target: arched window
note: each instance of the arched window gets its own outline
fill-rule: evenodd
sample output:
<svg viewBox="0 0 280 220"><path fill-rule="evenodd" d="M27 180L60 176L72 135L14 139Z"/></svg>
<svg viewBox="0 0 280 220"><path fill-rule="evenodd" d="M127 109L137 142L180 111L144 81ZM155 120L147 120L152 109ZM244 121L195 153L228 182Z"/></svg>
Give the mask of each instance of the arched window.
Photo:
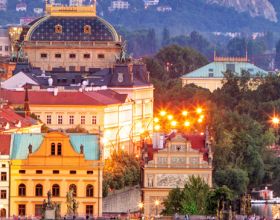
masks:
<svg viewBox="0 0 280 220"><path fill-rule="evenodd" d="M56 24L58 25L55 25L55 33L62 33L62 26L60 24Z"/></svg>
<svg viewBox="0 0 280 220"><path fill-rule="evenodd" d="M89 25L85 25L84 28L84 33L87 34L91 34L91 26Z"/></svg>
<svg viewBox="0 0 280 220"><path fill-rule="evenodd" d="M76 197L77 195L77 188L75 184L71 184L69 187L69 190L71 190L72 188L73 192L73 196Z"/></svg>
<svg viewBox="0 0 280 220"><path fill-rule="evenodd" d="M0 212L0 217L2 218L6 218L6 209L2 208Z"/></svg>
<svg viewBox="0 0 280 220"><path fill-rule="evenodd" d="M60 193L60 188L58 184L54 184L52 187L52 196L57 197L59 197Z"/></svg>
<svg viewBox="0 0 280 220"><path fill-rule="evenodd" d="M86 197L93 197L94 195L94 189L93 185L89 184L86 186Z"/></svg>
<svg viewBox="0 0 280 220"><path fill-rule="evenodd" d="M18 187L18 195L21 196L26 196L26 188L25 184L20 184Z"/></svg>
<svg viewBox="0 0 280 220"><path fill-rule="evenodd" d="M57 145L57 155L62 155L62 145L63 144L59 143Z"/></svg>
<svg viewBox="0 0 280 220"><path fill-rule="evenodd" d="M55 155L55 143L52 143L51 146L51 155Z"/></svg>
<svg viewBox="0 0 280 220"><path fill-rule="evenodd" d="M41 184L37 184L36 186L35 193L36 196L42 196L43 194L43 186Z"/></svg>

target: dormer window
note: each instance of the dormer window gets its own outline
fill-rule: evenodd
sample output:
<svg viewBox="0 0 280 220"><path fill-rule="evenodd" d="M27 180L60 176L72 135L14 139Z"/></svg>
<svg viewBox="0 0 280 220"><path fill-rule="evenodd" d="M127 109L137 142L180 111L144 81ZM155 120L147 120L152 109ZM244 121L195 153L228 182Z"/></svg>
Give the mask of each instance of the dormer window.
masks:
<svg viewBox="0 0 280 220"><path fill-rule="evenodd" d="M62 33L62 26L59 24L58 23L55 27L55 33L60 33L58 34Z"/></svg>
<svg viewBox="0 0 280 220"><path fill-rule="evenodd" d="M5 131L6 130L10 129L10 123L9 125L8 121L4 127Z"/></svg>
<svg viewBox="0 0 280 220"><path fill-rule="evenodd" d="M20 120L14 125L19 128L21 127L21 121Z"/></svg>
<svg viewBox="0 0 280 220"><path fill-rule="evenodd" d="M85 25L84 28L84 33L87 34L91 34L91 26L89 25Z"/></svg>

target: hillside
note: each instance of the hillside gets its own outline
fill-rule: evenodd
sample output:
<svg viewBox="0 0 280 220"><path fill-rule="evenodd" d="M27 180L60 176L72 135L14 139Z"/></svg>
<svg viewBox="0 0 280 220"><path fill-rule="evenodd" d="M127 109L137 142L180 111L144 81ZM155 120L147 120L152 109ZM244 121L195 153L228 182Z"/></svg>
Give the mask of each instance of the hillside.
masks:
<svg viewBox="0 0 280 220"><path fill-rule="evenodd" d="M144 10L144 5L142 0L128 0L130 5L128 10L119 10L109 11L108 8L113 0L98 0L98 14L109 21L114 25L128 29L133 29L154 28L159 31L166 27L170 29L172 34L182 34L193 30L204 31L219 31L224 32L228 31L251 32L272 31L276 32L280 31L279 20L277 16L280 12L280 0L189 0L160 0L159 5L155 6L151 6ZM20 17L35 16L33 9L36 7L43 7L43 1L25 0L28 5L27 12L16 12L15 9L18 0L8 0L8 10L5 12L0 12L0 25L4 25L14 23L18 23ZM158 6L169 6L173 9L169 12L158 12L157 9ZM63 4L67 0L62 0Z"/></svg>

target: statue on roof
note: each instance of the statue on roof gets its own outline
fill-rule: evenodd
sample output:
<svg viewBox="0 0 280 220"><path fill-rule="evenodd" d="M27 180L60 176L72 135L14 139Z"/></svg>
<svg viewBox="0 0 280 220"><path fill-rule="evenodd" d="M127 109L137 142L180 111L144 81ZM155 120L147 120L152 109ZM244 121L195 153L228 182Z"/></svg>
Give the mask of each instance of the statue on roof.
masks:
<svg viewBox="0 0 280 220"><path fill-rule="evenodd" d="M127 63L131 61L131 57L129 56L128 58L127 53L127 49L126 47L127 45L125 40L121 45L121 49L120 54L119 56L116 56L116 62L122 64L123 64Z"/></svg>

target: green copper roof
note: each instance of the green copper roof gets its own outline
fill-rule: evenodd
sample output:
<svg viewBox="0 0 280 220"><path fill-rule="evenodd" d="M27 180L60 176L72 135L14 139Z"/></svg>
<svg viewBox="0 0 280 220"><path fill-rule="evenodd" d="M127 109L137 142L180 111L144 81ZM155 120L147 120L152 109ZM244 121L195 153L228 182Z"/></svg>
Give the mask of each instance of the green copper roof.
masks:
<svg viewBox="0 0 280 220"><path fill-rule="evenodd" d="M224 77L223 72L224 74L227 70L231 70L234 72L239 75L242 73L242 70L248 71L252 76L259 74L267 74L267 71L264 70L258 67L253 64L246 62L212 62L198 69L184 75L180 78L222 78Z"/></svg>
<svg viewBox="0 0 280 220"><path fill-rule="evenodd" d="M14 134L12 140L12 146L11 155L11 159L26 159L28 155L29 149L28 151L28 147L31 143L32 147L32 152L37 151L40 146L43 140L43 135L41 134Z"/></svg>
<svg viewBox="0 0 280 220"><path fill-rule="evenodd" d="M84 147L84 151L85 159L88 160L99 160L100 154L99 149L98 136L96 135L78 134L71 134L70 137L70 141L76 152L80 152L80 146L83 145Z"/></svg>

